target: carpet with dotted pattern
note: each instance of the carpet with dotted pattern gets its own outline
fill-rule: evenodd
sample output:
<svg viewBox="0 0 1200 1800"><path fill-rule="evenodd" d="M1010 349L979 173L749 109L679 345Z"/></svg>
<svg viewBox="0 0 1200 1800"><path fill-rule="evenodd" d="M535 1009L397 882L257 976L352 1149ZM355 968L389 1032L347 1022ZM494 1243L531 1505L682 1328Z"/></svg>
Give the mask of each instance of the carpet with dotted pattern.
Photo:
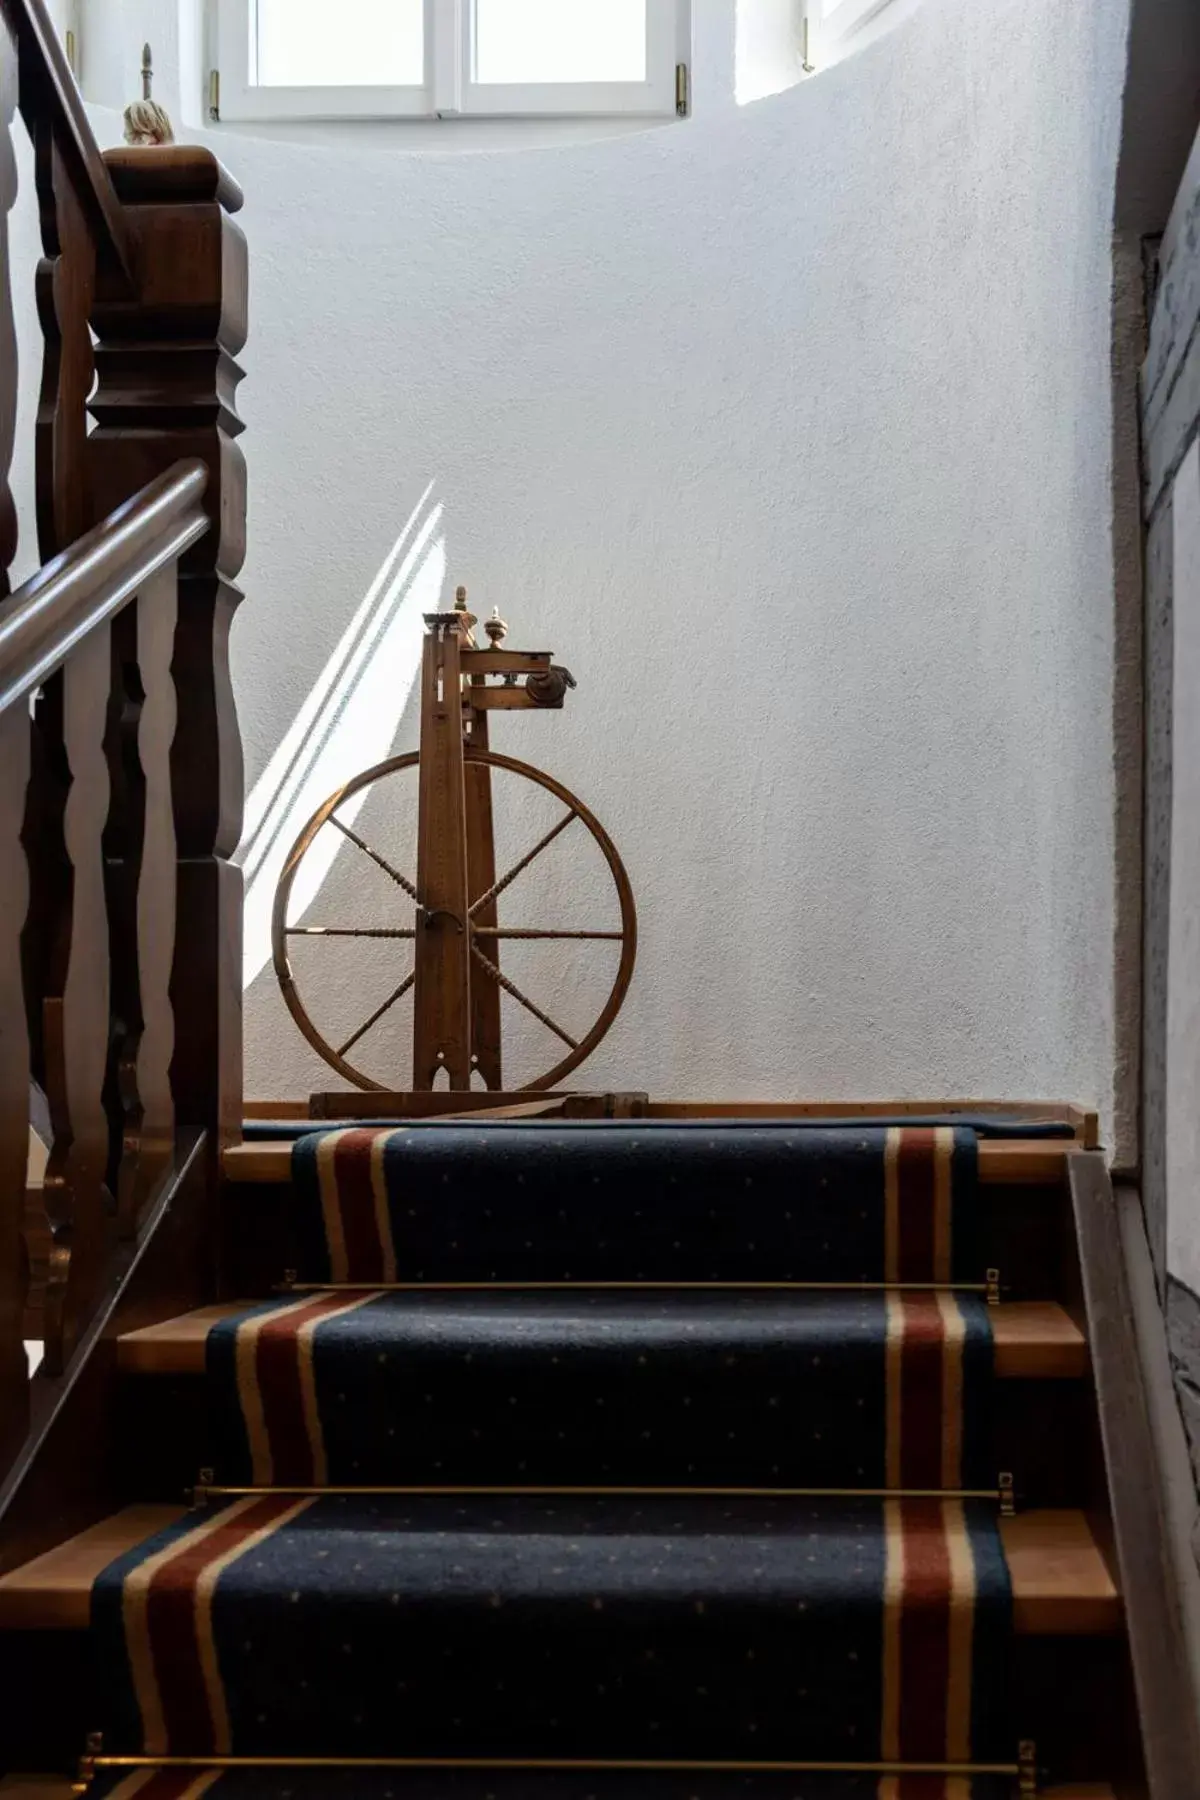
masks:
<svg viewBox="0 0 1200 1800"><path fill-rule="evenodd" d="M1011 1593L986 1464L992 1368L973 1133L960 1128L633 1128L629 1126L333 1131L298 1140L294 1150L293 1290L223 1322L210 1333L206 1366L217 1481L256 1490L209 1503L108 1567L93 1589L106 1749L147 1754L637 1762L639 1772L537 1775L546 1800L814 1800L997 1800L1013 1790L1008 1777L852 1772L848 1765L1009 1764L1016 1748L1008 1700ZM358 1769L348 1774L143 1772L105 1779L148 1800L195 1793L412 1795L412 1800L510 1800L495 1778ZM823 1763L845 1771L722 1776L668 1773L674 1763Z"/></svg>

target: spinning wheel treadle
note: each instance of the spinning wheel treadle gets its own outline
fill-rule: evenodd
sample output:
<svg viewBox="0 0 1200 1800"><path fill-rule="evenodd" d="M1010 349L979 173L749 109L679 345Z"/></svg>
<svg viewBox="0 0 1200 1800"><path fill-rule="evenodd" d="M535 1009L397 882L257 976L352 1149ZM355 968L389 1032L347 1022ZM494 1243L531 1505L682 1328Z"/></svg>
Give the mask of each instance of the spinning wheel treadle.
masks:
<svg viewBox="0 0 1200 1800"><path fill-rule="evenodd" d="M497 612L486 624L490 649L476 649L462 588L453 612L427 615L422 677L421 751L390 758L359 773L322 804L293 844L276 892L273 917L273 961L285 1002L305 1038L339 1074L362 1089L391 1093L396 1085L376 1080L350 1060L350 1053L411 990L414 996L413 1090L427 1093L443 1073L451 1090L468 1090L476 1072L489 1090L502 1090L500 995L506 993L566 1046L567 1054L517 1090L535 1092L554 1088L590 1054L614 1021L630 984L636 952L636 913L629 879L612 840L586 805L544 770L488 749L488 714L494 710L558 709L575 680L546 653L510 652L500 648L507 629ZM334 1046L313 1021L291 966L290 942L301 937L384 940L413 945L413 965L343 1041ZM617 897L618 928L501 925L497 902L509 886L577 821L602 854ZM412 911L412 924L371 926L289 923L289 906L296 876L318 833L335 828L400 889ZM608 995L592 1026L577 1039L499 966L505 940L607 942L619 945L619 961ZM415 882L337 813L344 804L381 783L417 778L417 861ZM542 789L566 808L535 843L498 876L495 867L492 772L499 770Z"/></svg>

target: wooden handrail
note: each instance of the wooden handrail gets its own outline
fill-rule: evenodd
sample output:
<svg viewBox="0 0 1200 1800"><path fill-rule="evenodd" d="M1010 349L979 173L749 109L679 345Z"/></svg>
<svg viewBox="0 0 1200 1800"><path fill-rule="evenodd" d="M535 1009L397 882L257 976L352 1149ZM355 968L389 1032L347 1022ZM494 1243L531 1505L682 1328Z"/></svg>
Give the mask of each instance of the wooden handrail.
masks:
<svg viewBox="0 0 1200 1800"><path fill-rule="evenodd" d="M1135 1790L1153 1800L1194 1800L1200 1757L1200 1576L1187 1538L1196 1500L1170 1373L1164 1327L1136 1190L1113 1185L1102 1154L1082 1151L1070 1160L1070 1182L1114 1536L1140 1720L1145 1783Z"/></svg>
<svg viewBox="0 0 1200 1800"><path fill-rule="evenodd" d="M101 251L132 286L132 264L126 216L86 115L84 104L58 35L42 0L0 0L0 7L17 41L20 68L19 89L22 115L32 133L36 114L48 112L59 140L70 159L76 190L89 216Z"/></svg>
<svg viewBox="0 0 1200 1800"><path fill-rule="evenodd" d="M156 571L176 559L210 527L202 502L208 478L203 462L182 460L143 489L65 551L38 570L0 609L0 714L26 699L46 680L93 629L119 611Z"/></svg>

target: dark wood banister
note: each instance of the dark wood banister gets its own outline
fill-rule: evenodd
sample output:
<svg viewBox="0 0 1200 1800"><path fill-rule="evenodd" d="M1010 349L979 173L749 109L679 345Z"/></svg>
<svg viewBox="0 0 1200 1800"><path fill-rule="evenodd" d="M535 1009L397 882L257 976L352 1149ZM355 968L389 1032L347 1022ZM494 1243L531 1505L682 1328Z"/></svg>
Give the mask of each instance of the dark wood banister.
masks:
<svg viewBox="0 0 1200 1800"><path fill-rule="evenodd" d="M32 131L34 114L49 115L61 144L69 151L77 191L89 216L101 255L132 285L133 273L129 231L125 214L88 121L83 100L43 0L0 0L0 8L17 41L20 67L20 106L27 125Z"/></svg>
<svg viewBox="0 0 1200 1800"><path fill-rule="evenodd" d="M159 568L175 561L210 527L202 503L208 477L206 467L198 460L182 461L147 486L69 548L35 573L0 609L0 714L30 696L96 627L116 614Z"/></svg>
<svg viewBox="0 0 1200 1800"><path fill-rule="evenodd" d="M0 850L0 1562L17 1558L113 1505L111 1335L121 1319L148 1322L215 1297L221 1147L241 1126L241 874L231 860L240 835L243 778L227 648L245 542L245 471L235 399L247 326L247 250L232 213L242 203L239 188L203 146L100 152L44 0L0 0L0 224L18 196L11 137L16 109L31 140L41 251L36 267L13 269L9 236L0 228ZM22 519L44 566L9 596L18 529L10 479L17 414L15 283L30 283L43 339L34 442L36 516ZM26 1192L33 1083L45 1097L50 1152L41 1188ZM30 1382L22 1337L43 1338L42 1369ZM35 1292L26 1249L43 1243Z"/></svg>

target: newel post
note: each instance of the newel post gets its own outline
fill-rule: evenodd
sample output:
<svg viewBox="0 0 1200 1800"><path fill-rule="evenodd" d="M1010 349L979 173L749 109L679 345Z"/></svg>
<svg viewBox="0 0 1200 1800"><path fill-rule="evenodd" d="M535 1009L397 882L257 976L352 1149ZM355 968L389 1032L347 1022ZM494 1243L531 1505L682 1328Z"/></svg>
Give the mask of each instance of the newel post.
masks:
<svg viewBox="0 0 1200 1800"><path fill-rule="evenodd" d="M247 259L245 238L230 216L243 204L240 190L210 152L197 146L109 151L104 158L126 211L137 294L134 301L100 285L91 321L96 335L97 388L90 406L97 427L89 441L98 516L181 458L198 456L208 467L206 506L212 527L181 560L173 666L178 712L170 763L177 860L176 938L170 993L176 1033L171 1078L178 1128L208 1128L215 1146L240 1132L242 1092L242 876L231 860L240 836L243 806L242 754L228 664L228 630L242 594L235 583L245 552L246 482L234 397L242 372L235 360L247 334Z"/></svg>

